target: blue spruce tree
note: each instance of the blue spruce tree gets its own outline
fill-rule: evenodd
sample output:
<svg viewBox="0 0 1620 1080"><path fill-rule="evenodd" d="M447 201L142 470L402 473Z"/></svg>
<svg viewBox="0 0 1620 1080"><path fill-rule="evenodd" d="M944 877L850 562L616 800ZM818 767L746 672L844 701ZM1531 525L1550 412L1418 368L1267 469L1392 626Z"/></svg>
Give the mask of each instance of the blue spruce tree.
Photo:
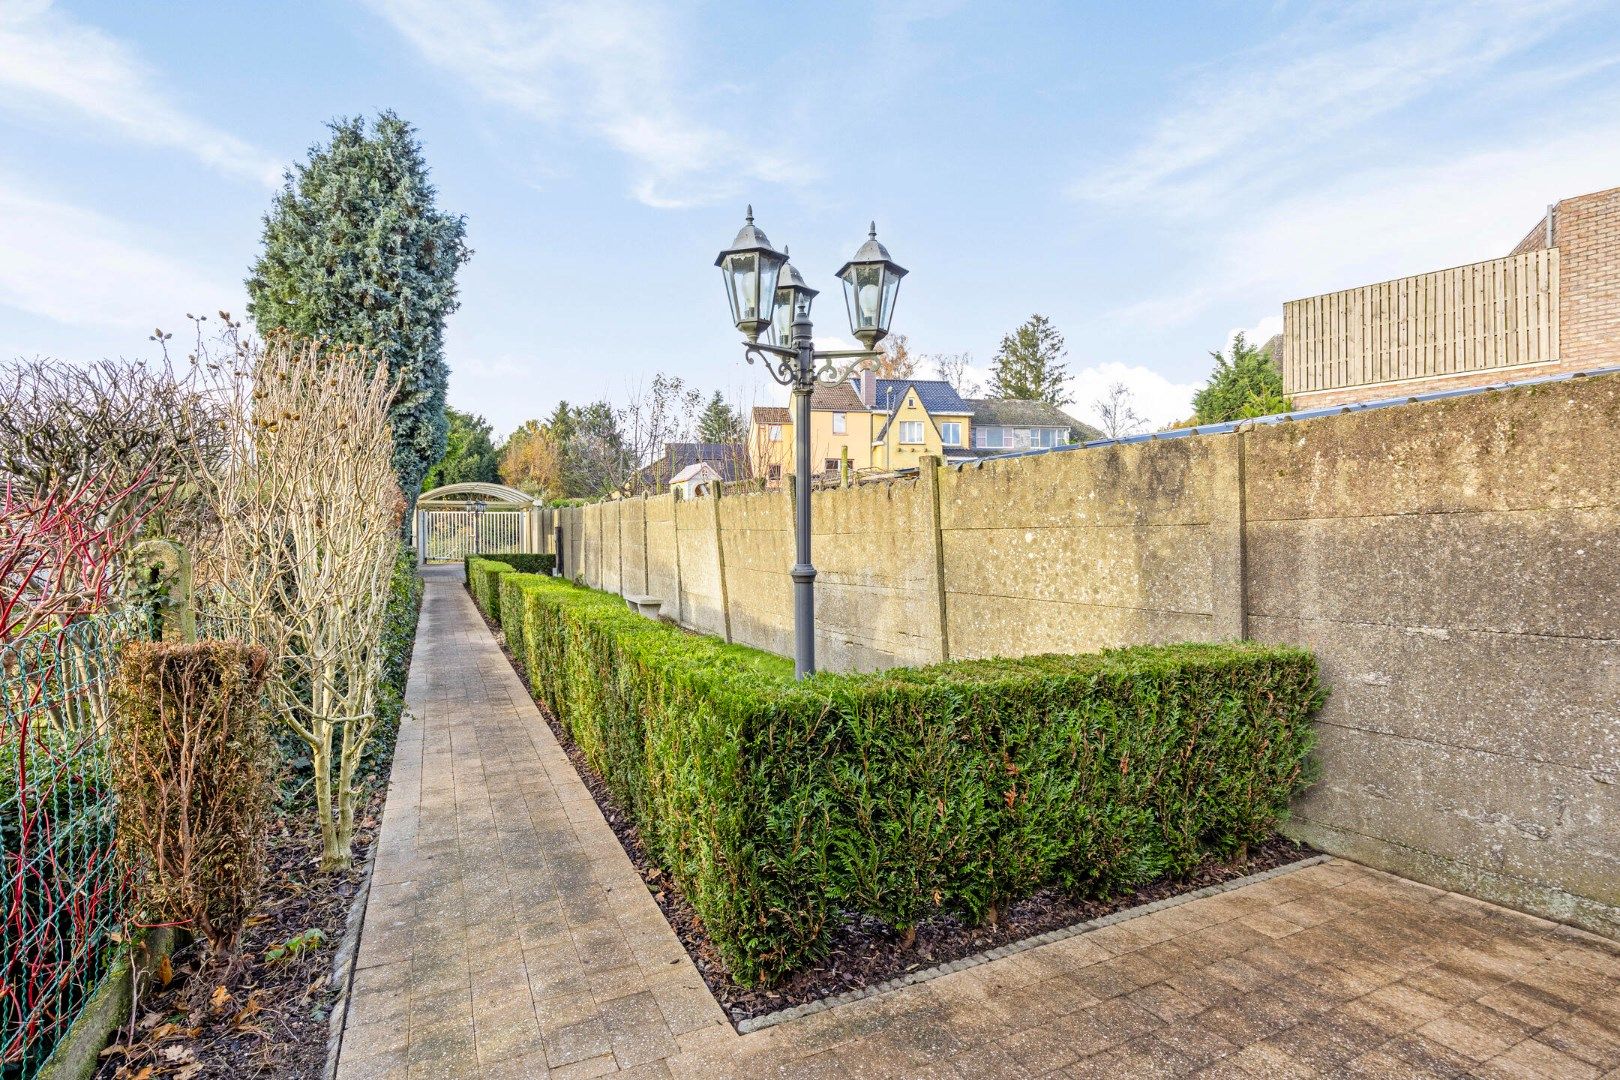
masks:
<svg viewBox="0 0 1620 1080"><path fill-rule="evenodd" d="M295 167L264 220L263 250L247 278L248 309L261 333L276 330L365 347L382 360L401 385L391 410L395 470L407 501L418 495L424 474L445 452L447 426L445 400L448 372L441 345L445 319L458 305L454 275L471 254L465 243L465 218L440 211L414 128L390 111L380 114L368 133L364 118L335 120L329 145L313 147L308 162Z"/></svg>

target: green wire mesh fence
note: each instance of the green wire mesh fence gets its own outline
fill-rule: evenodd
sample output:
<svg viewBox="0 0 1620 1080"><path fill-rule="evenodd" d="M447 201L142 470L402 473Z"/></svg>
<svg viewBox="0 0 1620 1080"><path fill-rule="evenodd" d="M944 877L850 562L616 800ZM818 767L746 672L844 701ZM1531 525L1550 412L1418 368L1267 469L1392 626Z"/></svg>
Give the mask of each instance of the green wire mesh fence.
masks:
<svg viewBox="0 0 1620 1080"><path fill-rule="evenodd" d="M20 1080L34 1075L118 953L129 909L130 884L115 858L115 804L105 752L109 684L122 644L151 630L145 610L88 617L63 629L38 632L0 648L0 861L0 1047L0 1077Z"/></svg>

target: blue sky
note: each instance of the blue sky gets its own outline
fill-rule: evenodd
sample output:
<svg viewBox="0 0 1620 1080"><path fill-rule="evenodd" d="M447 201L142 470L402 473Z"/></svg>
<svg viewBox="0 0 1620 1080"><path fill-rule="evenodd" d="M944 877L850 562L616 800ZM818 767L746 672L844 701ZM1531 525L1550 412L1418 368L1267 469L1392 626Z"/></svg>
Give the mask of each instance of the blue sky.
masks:
<svg viewBox="0 0 1620 1080"><path fill-rule="evenodd" d="M1620 5L1609 3L1122 4L890 2L801 5L600 0L571 4L427 0L210 4L0 1L0 355L147 356L151 328L179 329L186 311L243 310L242 280L281 169L323 136L329 117L394 108L419 128L444 208L466 214L474 251L448 335L452 404L484 413L502 432L566 399L618 398L664 369L746 404L779 399L777 387L741 360L712 261L754 203L759 223L822 293L819 333L849 343L832 273L862 240L867 219L908 269L895 323L920 353L969 352L986 368L1001 335L1038 310L1067 334L1077 417L1110 381L1125 380L1152 421L1174 420L1233 330L1274 331L1285 299L1504 254L1555 199L1620 184Z"/></svg>

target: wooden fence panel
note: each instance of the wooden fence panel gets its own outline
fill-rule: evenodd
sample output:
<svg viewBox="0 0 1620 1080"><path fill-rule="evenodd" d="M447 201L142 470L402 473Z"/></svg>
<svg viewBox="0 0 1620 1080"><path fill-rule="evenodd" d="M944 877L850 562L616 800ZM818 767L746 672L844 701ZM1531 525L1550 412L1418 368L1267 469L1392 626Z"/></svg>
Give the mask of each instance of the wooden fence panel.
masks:
<svg viewBox="0 0 1620 1080"><path fill-rule="evenodd" d="M1558 359L1558 249L1546 248L1498 259L1292 301L1286 304L1281 364L1286 394L1431 378L1458 373L1549 362Z"/></svg>

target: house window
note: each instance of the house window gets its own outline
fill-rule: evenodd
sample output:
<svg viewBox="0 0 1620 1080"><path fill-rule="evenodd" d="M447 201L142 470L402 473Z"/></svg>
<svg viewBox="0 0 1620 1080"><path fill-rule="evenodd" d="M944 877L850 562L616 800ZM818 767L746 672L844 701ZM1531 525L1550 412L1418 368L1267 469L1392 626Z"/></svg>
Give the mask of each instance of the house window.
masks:
<svg viewBox="0 0 1620 1080"><path fill-rule="evenodd" d="M975 430L976 445L985 448L1002 448L1004 444L1004 429L999 427L981 427Z"/></svg>
<svg viewBox="0 0 1620 1080"><path fill-rule="evenodd" d="M947 446L962 446L962 425L958 422L943 422L940 427L943 444Z"/></svg>
<svg viewBox="0 0 1620 1080"><path fill-rule="evenodd" d="M899 442L903 444L920 444L924 442L923 421L901 421L899 427Z"/></svg>
<svg viewBox="0 0 1620 1080"><path fill-rule="evenodd" d="M824 471L828 473L834 473L838 471L839 467L839 458L826 458L824 461Z"/></svg>
<svg viewBox="0 0 1620 1080"><path fill-rule="evenodd" d="M846 434L846 413L842 412L834 412L832 415L832 434Z"/></svg>
<svg viewBox="0 0 1620 1080"><path fill-rule="evenodd" d="M768 479L772 482L779 482L782 475L782 465L773 464L768 467Z"/></svg>
<svg viewBox="0 0 1620 1080"><path fill-rule="evenodd" d="M769 441L776 442L781 441L782 437L782 430L781 425L774 424L768 426L768 437Z"/></svg>
<svg viewBox="0 0 1620 1080"><path fill-rule="evenodd" d="M1042 428L1032 433L1037 437L1031 440L1033 444L1045 448L1054 446L1055 433L1055 429L1049 428Z"/></svg>

